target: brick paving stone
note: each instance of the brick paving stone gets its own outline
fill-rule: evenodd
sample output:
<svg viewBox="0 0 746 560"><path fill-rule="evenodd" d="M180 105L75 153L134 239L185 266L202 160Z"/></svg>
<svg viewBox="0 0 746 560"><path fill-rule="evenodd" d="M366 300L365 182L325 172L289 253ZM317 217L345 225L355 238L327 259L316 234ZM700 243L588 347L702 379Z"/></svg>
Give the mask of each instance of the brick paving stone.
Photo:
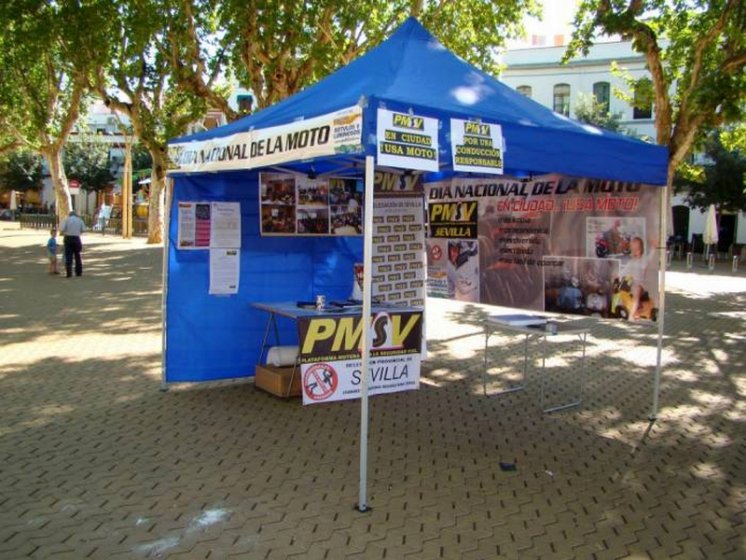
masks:
<svg viewBox="0 0 746 560"><path fill-rule="evenodd" d="M746 270L733 273L675 270L670 276L659 420L648 425L657 329L635 324L595 322L587 350L588 384L581 408L543 416L538 410L537 370L531 369L526 392L483 397L481 375L484 342L478 322L488 311L484 306L439 300L428 300L429 359L423 364L421 390L372 398L368 481L371 512L357 513L359 404L308 407L264 394L249 383L221 382L202 387L178 386L160 393L160 248L110 237L86 235L86 276L69 282L42 274L44 234L1 223L0 240L5 262L0 272L0 477L0 557L5 558L247 558L408 558L415 559L572 558L744 558L746 551L744 536L746 435L746 316ZM497 387L522 366L521 342L510 335L491 339L491 373ZM561 349L549 368L573 357ZM501 471L500 461L516 462L516 472ZM572 369L558 373L554 383L573 375ZM561 398L562 388L552 387L552 397Z"/></svg>

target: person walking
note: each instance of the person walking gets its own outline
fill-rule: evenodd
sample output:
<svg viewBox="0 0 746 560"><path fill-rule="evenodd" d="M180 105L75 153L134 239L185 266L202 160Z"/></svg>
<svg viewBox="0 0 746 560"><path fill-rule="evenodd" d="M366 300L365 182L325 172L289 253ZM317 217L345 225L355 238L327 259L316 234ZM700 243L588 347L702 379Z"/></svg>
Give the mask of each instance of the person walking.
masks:
<svg viewBox="0 0 746 560"><path fill-rule="evenodd" d="M85 229L85 225L81 218L77 216L74 210L71 210L68 216L62 223L60 230L64 237L64 251L66 271L66 277L70 278L72 275L73 258L75 262L75 276L82 276L83 268L81 255L82 247L81 236Z"/></svg>

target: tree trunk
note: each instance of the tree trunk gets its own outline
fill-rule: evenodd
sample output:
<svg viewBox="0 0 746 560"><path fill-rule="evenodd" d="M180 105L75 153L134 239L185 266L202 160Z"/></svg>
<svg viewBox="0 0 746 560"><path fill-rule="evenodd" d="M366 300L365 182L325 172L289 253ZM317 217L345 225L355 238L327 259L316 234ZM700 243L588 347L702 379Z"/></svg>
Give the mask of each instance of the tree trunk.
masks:
<svg viewBox="0 0 746 560"><path fill-rule="evenodd" d="M165 172L167 168L167 156L165 150L159 149L150 151L153 161L153 165L151 177L148 224L148 244L155 244L162 243L163 239L164 215L164 200Z"/></svg>
<svg viewBox="0 0 746 560"><path fill-rule="evenodd" d="M58 224L67 216L72 208L72 201L67 179L62 161L62 157L61 150L50 147L42 150L42 154L46 160L49 170L55 194L56 213Z"/></svg>
<svg viewBox="0 0 746 560"><path fill-rule="evenodd" d="M123 239L130 239L132 236L133 224L132 183L133 179L132 162L132 145L133 141L132 137L125 137L125 150L124 171L122 179L122 207L121 230Z"/></svg>

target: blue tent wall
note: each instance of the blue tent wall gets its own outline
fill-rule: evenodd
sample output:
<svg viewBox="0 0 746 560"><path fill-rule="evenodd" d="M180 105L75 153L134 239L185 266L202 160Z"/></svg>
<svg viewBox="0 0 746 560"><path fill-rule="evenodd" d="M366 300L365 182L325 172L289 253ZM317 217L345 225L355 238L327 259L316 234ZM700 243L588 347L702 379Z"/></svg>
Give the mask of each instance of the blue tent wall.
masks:
<svg viewBox="0 0 746 560"><path fill-rule="evenodd" d="M260 237L259 230L258 172L235 172L215 174L175 177L170 213L168 262L165 373L165 382L193 382L252 376L259 357L261 341L267 322L267 314L251 307L250 302L311 300L319 292L331 299L349 298L353 279L353 263L362 261L362 237ZM181 201L215 201L240 202L242 224L239 294L230 296L209 296L209 250L178 250L175 245L178 238L177 204ZM280 335L282 344L298 343L295 324L288 320L279 320Z"/></svg>

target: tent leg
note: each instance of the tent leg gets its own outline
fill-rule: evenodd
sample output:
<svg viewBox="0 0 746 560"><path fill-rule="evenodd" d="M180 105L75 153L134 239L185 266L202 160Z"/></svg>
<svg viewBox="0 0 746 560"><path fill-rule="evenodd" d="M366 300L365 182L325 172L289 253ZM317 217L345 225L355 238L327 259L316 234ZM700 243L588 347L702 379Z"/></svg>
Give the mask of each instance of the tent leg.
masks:
<svg viewBox="0 0 746 560"><path fill-rule="evenodd" d="M162 354L161 381L160 390L164 392L168 390L168 385L166 379L166 375L167 313L168 273L169 252L170 248L169 240L170 238L170 220L171 218L170 207L172 196L173 180L167 177L166 181L165 204L165 213L163 239L162 266Z"/></svg>
<svg viewBox="0 0 746 560"><path fill-rule="evenodd" d="M361 407L360 438L360 470L359 493L357 508L361 513L369 510L367 499L368 424L369 420L368 404L368 397L370 350L370 327L372 284L372 242L373 210L374 160L372 156L366 156L365 167L365 181L364 222L363 294L362 319L363 323L362 350L362 366L361 393L360 397Z"/></svg>
<svg viewBox="0 0 746 560"><path fill-rule="evenodd" d="M659 403L660 381L662 366L662 357L665 315L665 286L666 264L666 243L667 233L668 201L667 192L668 186L662 190L660 213L659 267L659 297L658 316L657 320L658 324L658 334L656 360L656 366L654 378L653 397L651 411L648 419L654 422L657 418Z"/></svg>

